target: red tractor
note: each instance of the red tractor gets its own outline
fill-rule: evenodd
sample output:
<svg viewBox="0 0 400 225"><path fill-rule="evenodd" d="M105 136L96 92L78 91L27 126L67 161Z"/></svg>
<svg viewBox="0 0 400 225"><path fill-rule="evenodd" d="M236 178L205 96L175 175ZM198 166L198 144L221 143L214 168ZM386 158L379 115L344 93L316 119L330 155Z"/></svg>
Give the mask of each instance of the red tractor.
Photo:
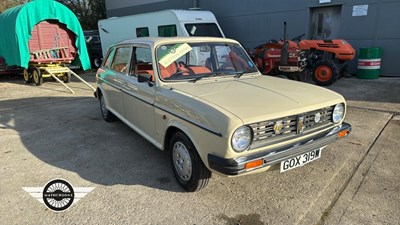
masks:
<svg viewBox="0 0 400 225"><path fill-rule="evenodd" d="M255 52L253 58L260 71L264 74L282 76L282 75L292 79L304 81L307 74L310 74L315 83L322 86L331 85L342 76L346 75L346 70L347 62L353 59L355 55L355 51L349 43L343 39L327 40L301 40L304 34L296 37L288 41L286 39L286 21L284 24L284 39L279 41L272 40L255 48Z"/></svg>

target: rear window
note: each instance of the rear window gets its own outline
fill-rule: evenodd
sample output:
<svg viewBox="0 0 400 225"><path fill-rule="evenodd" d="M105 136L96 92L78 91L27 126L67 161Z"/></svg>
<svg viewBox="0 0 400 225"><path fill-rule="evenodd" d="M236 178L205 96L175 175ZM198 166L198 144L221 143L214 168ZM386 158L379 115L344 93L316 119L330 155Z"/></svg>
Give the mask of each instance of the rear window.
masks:
<svg viewBox="0 0 400 225"><path fill-rule="evenodd" d="M190 36L199 36L218 37L223 37L216 23L195 23L193 24L185 24L185 27L187 31Z"/></svg>

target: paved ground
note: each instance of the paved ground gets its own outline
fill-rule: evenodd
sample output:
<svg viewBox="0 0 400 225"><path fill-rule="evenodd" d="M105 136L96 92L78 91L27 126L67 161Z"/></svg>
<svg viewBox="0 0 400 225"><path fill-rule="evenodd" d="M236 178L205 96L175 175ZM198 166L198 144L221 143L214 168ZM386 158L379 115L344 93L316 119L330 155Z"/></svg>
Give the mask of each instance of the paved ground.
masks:
<svg viewBox="0 0 400 225"><path fill-rule="evenodd" d="M399 224L400 218L400 166L400 154L399 150L400 128L400 110L400 78L383 78L376 80L341 79L330 88L343 94L348 100L349 106L346 121L353 125L351 136L325 148L320 159L303 167L281 174L277 171L235 178L226 178L213 175L209 188L197 193L185 193L177 183L171 170L167 154L158 150L121 122L106 123L102 120L96 99L92 97L92 91L76 80L69 85L77 92L73 96L57 82L46 81L41 88L24 84L21 78L13 76L0 76L0 203L0 224L208 224L238 224L242 225L273 224ZM76 187L94 187L95 189L64 213L54 213L25 192L21 187L42 187L53 178L65 178ZM85 74L84 78L93 84L93 74Z"/></svg>

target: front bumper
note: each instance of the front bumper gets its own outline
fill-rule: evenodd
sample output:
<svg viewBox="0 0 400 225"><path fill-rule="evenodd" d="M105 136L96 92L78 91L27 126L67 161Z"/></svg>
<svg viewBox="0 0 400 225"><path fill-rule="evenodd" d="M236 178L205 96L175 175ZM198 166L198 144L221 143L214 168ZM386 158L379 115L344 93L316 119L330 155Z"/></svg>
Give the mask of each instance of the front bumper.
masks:
<svg viewBox="0 0 400 225"><path fill-rule="evenodd" d="M286 146L266 151L267 152L260 152L235 158L228 159L210 154L208 154L208 161L210 168L222 174L231 176L243 174L252 171L277 164L283 161L310 151L318 149L338 140L340 133L343 137L348 135L351 131L351 125L347 123L343 123L323 133L301 141L295 144L291 144ZM264 162L258 168L246 169L246 164L257 160L261 160ZM346 131L345 135L342 134Z"/></svg>

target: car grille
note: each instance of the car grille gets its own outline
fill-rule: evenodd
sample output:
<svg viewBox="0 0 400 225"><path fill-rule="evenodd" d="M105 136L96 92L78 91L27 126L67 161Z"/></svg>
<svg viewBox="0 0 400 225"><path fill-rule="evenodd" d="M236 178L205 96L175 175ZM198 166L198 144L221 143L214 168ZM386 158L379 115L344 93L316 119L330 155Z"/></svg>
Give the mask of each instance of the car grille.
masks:
<svg viewBox="0 0 400 225"><path fill-rule="evenodd" d="M298 136L306 134L317 131L326 127L332 124L332 115L334 106L332 106L296 115L289 116L276 119L272 120L255 123L249 125L253 131L253 141L250 149L254 149L260 147L284 141L294 138ZM315 123L315 117L320 117L319 121Z"/></svg>

